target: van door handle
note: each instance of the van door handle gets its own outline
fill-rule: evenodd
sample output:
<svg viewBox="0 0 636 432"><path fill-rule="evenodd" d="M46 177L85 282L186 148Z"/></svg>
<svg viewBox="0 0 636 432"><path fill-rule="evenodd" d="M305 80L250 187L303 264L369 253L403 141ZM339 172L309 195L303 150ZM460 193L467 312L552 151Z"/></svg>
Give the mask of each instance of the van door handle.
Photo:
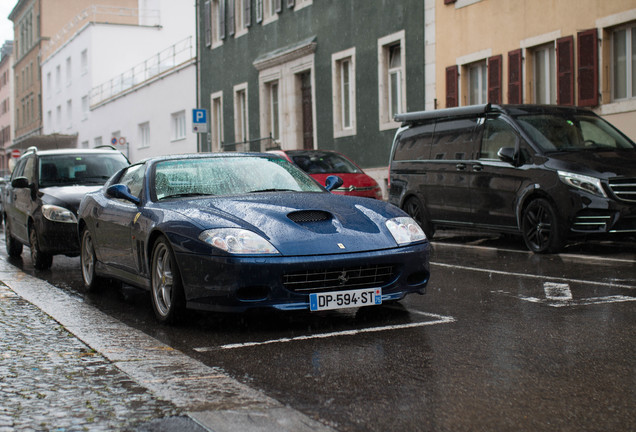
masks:
<svg viewBox="0 0 636 432"><path fill-rule="evenodd" d="M479 164L477 164L472 166L473 171L477 172L481 172L483 170L483 166Z"/></svg>
<svg viewBox="0 0 636 432"><path fill-rule="evenodd" d="M457 163L456 165L456 169L460 171L462 171L466 169L466 164L462 163Z"/></svg>

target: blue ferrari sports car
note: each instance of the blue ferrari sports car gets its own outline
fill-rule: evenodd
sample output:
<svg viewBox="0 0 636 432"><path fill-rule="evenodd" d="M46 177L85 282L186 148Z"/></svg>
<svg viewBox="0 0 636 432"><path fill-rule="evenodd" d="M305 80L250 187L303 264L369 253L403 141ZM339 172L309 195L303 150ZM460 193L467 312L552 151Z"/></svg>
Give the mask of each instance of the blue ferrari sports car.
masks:
<svg viewBox="0 0 636 432"><path fill-rule="evenodd" d="M224 153L181 155L151 158L124 168L110 179L101 190L85 195L79 209L78 226L81 243L81 270L86 289L94 289L110 278L150 291L156 318L162 322L173 322L185 308L240 312L252 308L316 311L376 305L401 299L408 293L424 293L429 277L429 242L418 224L399 208L378 200L338 195L328 192L342 183L338 177L328 177L325 188L287 160L271 154Z"/></svg>

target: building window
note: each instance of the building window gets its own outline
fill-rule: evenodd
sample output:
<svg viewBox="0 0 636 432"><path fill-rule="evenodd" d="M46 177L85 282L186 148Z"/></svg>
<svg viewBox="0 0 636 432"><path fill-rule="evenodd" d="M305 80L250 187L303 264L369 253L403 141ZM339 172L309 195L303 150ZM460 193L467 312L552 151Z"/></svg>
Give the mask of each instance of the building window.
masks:
<svg viewBox="0 0 636 432"><path fill-rule="evenodd" d="M249 139L248 122L247 89L247 84L245 83L234 87L234 122L235 142L239 143L240 142L246 143ZM243 151L249 151L249 144L242 148Z"/></svg>
<svg viewBox="0 0 636 432"><path fill-rule="evenodd" d="M392 119L395 114L406 111L405 55L405 32L401 31L381 39L378 42L379 107L380 111L379 116L381 130L395 128L400 125Z"/></svg>
<svg viewBox="0 0 636 432"><path fill-rule="evenodd" d="M468 90L469 104L471 105L487 103L487 67L485 61L468 65L468 71L469 79L468 84L469 88Z"/></svg>
<svg viewBox="0 0 636 432"><path fill-rule="evenodd" d="M86 49L81 52L81 71L82 75L88 73L88 54Z"/></svg>
<svg viewBox="0 0 636 432"><path fill-rule="evenodd" d="M234 15L235 37L238 37L247 33L248 28L251 24L251 0L234 0Z"/></svg>
<svg viewBox="0 0 636 432"><path fill-rule="evenodd" d="M313 0L297 0L295 1L294 10L298 10L311 5L313 4Z"/></svg>
<svg viewBox="0 0 636 432"><path fill-rule="evenodd" d="M278 15L282 10L282 0L263 0L263 24L267 24L274 21L278 20Z"/></svg>
<svg viewBox="0 0 636 432"><path fill-rule="evenodd" d="M334 136L337 137L353 135L356 133L356 113L355 62L355 48L332 55L332 77Z"/></svg>
<svg viewBox="0 0 636 432"><path fill-rule="evenodd" d="M101 137L96 137L94 140L94 147L98 147L102 146L102 137L100 136Z"/></svg>
<svg viewBox="0 0 636 432"><path fill-rule="evenodd" d="M58 94L61 90L61 66L59 65L56 66L55 75L55 84L56 88L55 89Z"/></svg>
<svg viewBox="0 0 636 432"><path fill-rule="evenodd" d="M618 100L636 97L636 24L631 24L630 26L621 28L616 30L612 33L612 100Z"/></svg>
<svg viewBox="0 0 636 432"><path fill-rule="evenodd" d="M186 136L186 124L185 111L180 111L171 115L171 135L173 141L184 139Z"/></svg>
<svg viewBox="0 0 636 432"><path fill-rule="evenodd" d="M222 145L224 137L223 132L223 114L222 109L223 105L222 96L222 91L211 95L211 152L217 152L222 151Z"/></svg>
<svg viewBox="0 0 636 432"><path fill-rule="evenodd" d="M532 50L533 58L534 90L534 103L543 104L556 104L556 80L555 51L554 44L550 43L536 48Z"/></svg>
<svg viewBox="0 0 636 432"><path fill-rule="evenodd" d="M72 83L72 62L71 57L67 57L66 62L66 86L70 86Z"/></svg>
<svg viewBox="0 0 636 432"><path fill-rule="evenodd" d="M280 137L280 109L279 102L280 98L279 91L279 81L273 81L266 84L267 97L268 103L267 110L267 114L269 130L267 131L274 141L278 141Z"/></svg>
<svg viewBox="0 0 636 432"><path fill-rule="evenodd" d="M85 96L83 96L81 100L82 106L82 120L86 120L88 118L89 106L89 99L87 95Z"/></svg>
<svg viewBox="0 0 636 432"><path fill-rule="evenodd" d="M225 0L212 0L211 5L211 26L212 48L222 45L223 41L225 37Z"/></svg>
<svg viewBox="0 0 636 432"><path fill-rule="evenodd" d="M145 148L150 146L150 127L149 122L145 122L138 125L138 132L139 148Z"/></svg>
<svg viewBox="0 0 636 432"><path fill-rule="evenodd" d="M56 120L55 129L56 131L60 131L61 130L62 114L62 108L59 104L56 108Z"/></svg>
<svg viewBox="0 0 636 432"><path fill-rule="evenodd" d="M72 100L68 99L66 103L67 119L67 128L69 128L69 130L72 126L72 117L73 119L72 110Z"/></svg>

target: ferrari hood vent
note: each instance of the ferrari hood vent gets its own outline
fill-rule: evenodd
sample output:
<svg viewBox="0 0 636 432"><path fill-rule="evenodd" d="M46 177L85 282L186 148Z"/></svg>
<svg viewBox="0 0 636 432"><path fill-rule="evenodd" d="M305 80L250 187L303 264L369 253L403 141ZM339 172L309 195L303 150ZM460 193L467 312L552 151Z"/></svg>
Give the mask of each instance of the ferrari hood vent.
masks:
<svg viewBox="0 0 636 432"><path fill-rule="evenodd" d="M288 214L287 217L294 222L299 224L306 223L326 221L333 219L331 213L325 211L315 210L304 210L302 211L296 211Z"/></svg>

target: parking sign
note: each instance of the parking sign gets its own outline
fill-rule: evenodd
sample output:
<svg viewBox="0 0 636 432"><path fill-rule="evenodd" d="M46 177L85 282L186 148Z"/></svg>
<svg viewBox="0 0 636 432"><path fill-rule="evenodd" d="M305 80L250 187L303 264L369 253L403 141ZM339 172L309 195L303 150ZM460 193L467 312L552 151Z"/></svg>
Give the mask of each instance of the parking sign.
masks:
<svg viewBox="0 0 636 432"><path fill-rule="evenodd" d="M207 110L203 109L192 109L192 115L193 133L205 133L208 131L207 122Z"/></svg>

